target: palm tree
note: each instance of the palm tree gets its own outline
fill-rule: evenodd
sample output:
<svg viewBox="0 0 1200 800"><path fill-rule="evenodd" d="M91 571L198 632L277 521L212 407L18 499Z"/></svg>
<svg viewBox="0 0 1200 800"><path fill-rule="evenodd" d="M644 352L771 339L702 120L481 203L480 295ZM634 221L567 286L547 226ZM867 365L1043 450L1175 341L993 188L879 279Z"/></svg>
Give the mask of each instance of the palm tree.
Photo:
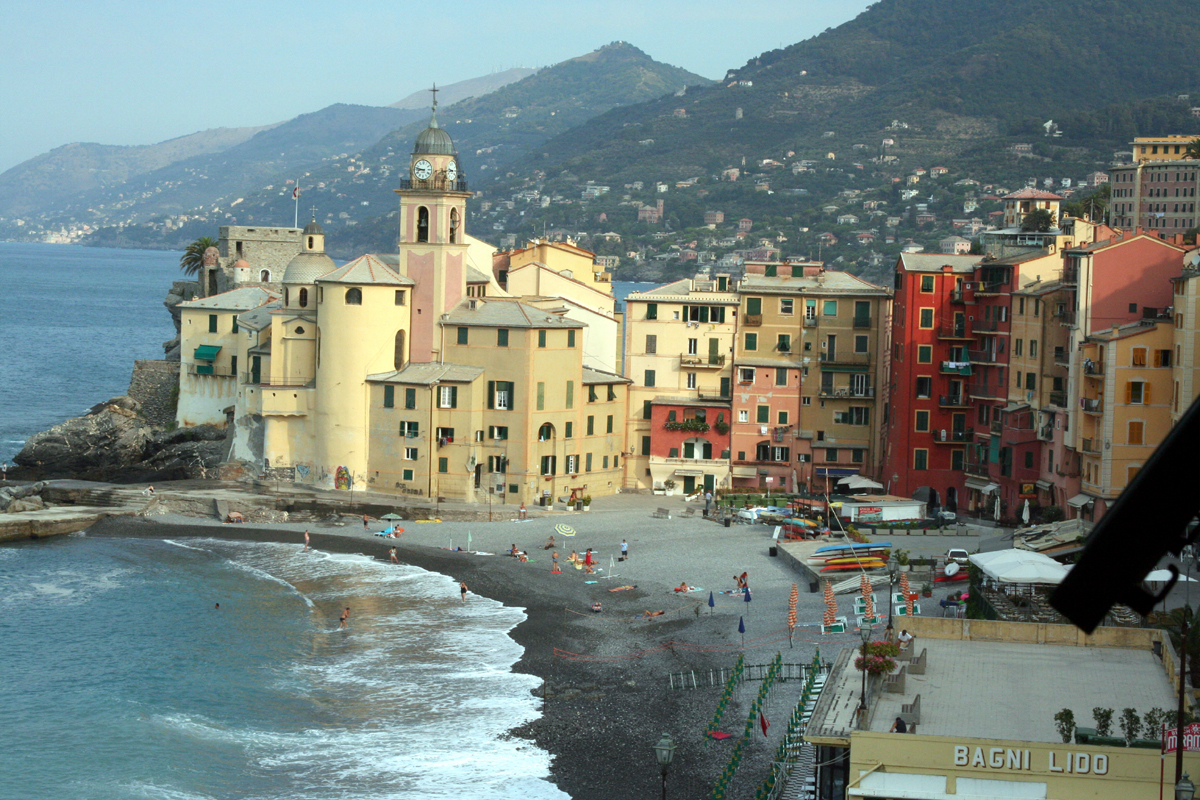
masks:
<svg viewBox="0 0 1200 800"><path fill-rule="evenodd" d="M180 268L188 277L194 277L198 275L202 266L204 252L210 247L218 247L218 241L210 237L206 236L197 239L187 246L180 260Z"/></svg>
<svg viewBox="0 0 1200 800"><path fill-rule="evenodd" d="M1185 158L1192 159L1200 159L1200 138L1191 140L1187 147Z"/></svg>

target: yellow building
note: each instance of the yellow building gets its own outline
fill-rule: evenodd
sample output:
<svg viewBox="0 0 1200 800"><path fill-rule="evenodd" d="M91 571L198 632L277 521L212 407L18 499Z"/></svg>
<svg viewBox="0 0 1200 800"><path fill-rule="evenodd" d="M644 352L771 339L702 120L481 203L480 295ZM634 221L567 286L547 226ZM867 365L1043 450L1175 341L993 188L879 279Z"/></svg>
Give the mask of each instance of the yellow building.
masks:
<svg viewBox="0 0 1200 800"><path fill-rule="evenodd" d="M588 363L587 350L615 352L616 325L606 276L594 274L585 256L584 281L574 280L551 254L538 256L556 267L521 261L519 283L529 277L531 297L511 298L493 275L493 248L465 233L467 185L460 173L452 140L433 118L415 142L409 179L401 182L398 253L364 255L339 267L324 253L324 232L314 220L303 231L300 251L282 273L283 297L248 288L184 304L184 345L195 348L195 366L181 376L181 422L231 408L235 425L231 458L270 478L328 487L473 501L532 502L542 498L611 494L620 488L628 380ZM219 388L199 380L197 374L225 379Z"/></svg>
<svg viewBox="0 0 1200 800"><path fill-rule="evenodd" d="M1193 250L1184 256L1184 267L1180 276L1173 281L1174 293L1173 298L1174 342L1173 362L1175 375L1171 401L1171 423L1175 424L1200 392L1200 376L1196 373L1200 364L1200 320L1197 316L1200 312L1200 261L1200 251Z"/></svg>
<svg viewBox="0 0 1200 800"><path fill-rule="evenodd" d="M1198 137L1183 135L1169 135L1156 137L1135 137L1131 145L1135 161L1139 162L1179 160L1187 157L1188 146Z"/></svg>

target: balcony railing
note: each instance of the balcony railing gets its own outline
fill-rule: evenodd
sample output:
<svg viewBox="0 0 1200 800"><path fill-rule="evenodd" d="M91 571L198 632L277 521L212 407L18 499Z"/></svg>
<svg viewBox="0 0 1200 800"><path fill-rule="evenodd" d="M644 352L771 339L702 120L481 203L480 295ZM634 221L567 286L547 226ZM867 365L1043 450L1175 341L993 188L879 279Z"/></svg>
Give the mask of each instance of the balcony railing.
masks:
<svg viewBox="0 0 1200 800"><path fill-rule="evenodd" d="M1001 363L997 360L996 353L989 349L969 349L968 356L971 362L978 364L992 364Z"/></svg>
<svg viewBox="0 0 1200 800"><path fill-rule="evenodd" d="M970 362L950 361L942 361L940 367L941 374L954 374L968 376L972 374L971 366Z"/></svg>
<svg viewBox="0 0 1200 800"><path fill-rule="evenodd" d="M968 388L968 395L972 397L976 397L988 399L1005 400L1008 399L1003 395L1006 389L998 385L994 386L987 384L971 384Z"/></svg>
<svg viewBox="0 0 1200 800"><path fill-rule="evenodd" d="M1088 438L1084 438L1082 441L1081 450L1086 453L1097 455L1101 454L1101 448L1099 440Z"/></svg>
<svg viewBox="0 0 1200 800"><path fill-rule="evenodd" d="M992 319L981 319L983 318L973 321L973 325L974 331L978 333L981 332L986 333L991 332L995 332L999 330L999 321Z"/></svg>
<svg viewBox="0 0 1200 800"><path fill-rule="evenodd" d="M975 289L975 295L988 295L999 294L1002 292L1004 284L1000 282L980 282Z"/></svg>
<svg viewBox="0 0 1200 800"><path fill-rule="evenodd" d="M1006 426L1004 430L1003 436L1005 444L1014 445L1025 444L1035 441L1038 437L1038 431L1033 427L1016 427Z"/></svg>
<svg viewBox="0 0 1200 800"><path fill-rule="evenodd" d="M184 370L186 374L197 375L202 375L222 377L236 377L236 373L228 366L219 366L209 363L188 363L184 365Z"/></svg>
<svg viewBox="0 0 1200 800"><path fill-rule="evenodd" d="M1056 365L1065 366L1069 366L1069 354L1065 347L1055 347L1053 357L1054 362Z"/></svg>
<svg viewBox="0 0 1200 800"><path fill-rule="evenodd" d="M763 316L760 314L747 314L743 316L743 322L746 327L761 327L763 320Z"/></svg>
<svg viewBox="0 0 1200 800"><path fill-rule="evenodd" d="M965 291L962 289L955 289L950 292L950 296L949 298L951 303L965 303Z"/></svg>
<svg viewBox="0 0 1200 800"><path fill-rule="evenodd" d="M726 363L726 356L723 354L711 354L707 355L691 354L680 354L680 367L694 369L719 369L724 367Z"/></svg>
<svg viewBox="0 0 1200 800"><path fill-rule="evenodd" d="M1061 280L1062 284L1069 284L1073 285L1077 283L1078 277L1078 269L1073 266L1066 266L1063 270Z"/></svg>
<svg viewBox="0 0 1200 800"><path fill-rule="evenodd" d="M1063 391L1054 391L1049 394L1049 404L1062 408L1066 408L1068 400L1067 399L1067 393Z"/></svg>
<svg viewBox="0 0 1200 800"><path fill-rule="evenodd" d="M942 430L934 433L934 439L935 443L945 443L949 444L958 443L964 443L973 441L974 433L974 428L966 428L968 429L957 431L952 430L950 431Z"/></svg>
<svg viewBox="0 0 1200 800"><path fill-rule="evenodd" d="M939 407L966 407L970 405L970 401L966 395L941 395L939 398Z"/></svg>
<svg viewBox="0 0 1200 800"><path fill-rule="evenodd" d="M265 374L256 375L251 372L241 372L241 380L243 384L278 388L282 387L295 388L310 387L316 379L312 376L273 376Z"/></svg>
<svg viewBox="0 0 1200 800"><path fill-rule="evenodd" d="M944 324L939 326L937 330L937 335L939 339L968 339L972 338L972 334L968 332L967 324Z"/></svg>
<svg viewBox="0 0 1200 800"><path fill-rule="evenodd" d="M1003 425L1002 421L998 419L991 420L989 427L990 433L995 434L1001 434L1003 429Z"/></svg>
<svg viewBox="0 0 1200 800"><path fill-rule="evenodd" d="M865 353L840 352L832 354L826 353L821 353L819 359L821 363L832 365L866 365L870 363L870 353Z"/></svg>
<svg viewBox="0 0 1200 800"><path fill-rule="evenodd" d="M1083 371L1085 376L1094 377L1100 377L1104 375L1104 364L1099 362L1092 361L1089 359L1083 363Z"/></svg>
<svg viewBox="0 0 1200 800"><path fill-rule="evenodd" d="M988 464L985 462L967 462L964 466L964 471L968 474L984 477L988 477L989 473Z"/></svg>
<svg viewBox="0 0 1200 800"><path fill-rule="evenodd" d="M860 388L842 387L835 388L829 387L822 387L819 391L819 397L823 399L849 399L872 398L875 396L875 387Z"/></svg>
<svg viewBox="0 0 1200 800"><path fill-rule="evenodd" d="M451 181L442 176L436 175L425 180L401 179L399 183L401 189L406 189L467 192L469 183L464 179Z"/></svg>
<svg viewBox="0 0 1200 800"><path fill-rule="evenodd" d="M854 317L853 322L853 327L857 329L869 329L872 323L870 317Z"/></svg>
<svg viewBox="0 0 1200 800"><path fill-rule="evenodd" d="M1103 413L1103 408L1102 401L1098 399L1086 398L1082 398L1080 402L1082 410L1089 413Z"/></svg>
<svg viewBox="0 0 1200 800"><path fill-rule="evenodd" d="M818 323L818 319L815 317L805 317L803 323L804 327L816 327Z"/></svg>

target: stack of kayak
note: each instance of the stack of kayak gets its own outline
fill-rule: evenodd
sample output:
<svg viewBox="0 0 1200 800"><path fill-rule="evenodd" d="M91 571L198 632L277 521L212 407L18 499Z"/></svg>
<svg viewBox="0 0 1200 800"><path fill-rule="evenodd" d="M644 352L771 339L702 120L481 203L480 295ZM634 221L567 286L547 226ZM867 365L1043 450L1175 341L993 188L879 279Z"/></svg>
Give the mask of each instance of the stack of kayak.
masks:
<svg viewBox="0 0 1200 800"><path fill-rule="evenodd" d="M829 573L881 569L886 567L886 552L891 549L891 543L847 543L820 547L805 560L808 565L820 568L821 573Z"/></svg>
<svg viewBox="0 0 1200 800"><path fill-rule="evenodd" d="M789 517L782 520L781 525L782 531L786 538L812 538L829 530L827 528L823 528L815 521L803 518L795 517Z"/></svg>

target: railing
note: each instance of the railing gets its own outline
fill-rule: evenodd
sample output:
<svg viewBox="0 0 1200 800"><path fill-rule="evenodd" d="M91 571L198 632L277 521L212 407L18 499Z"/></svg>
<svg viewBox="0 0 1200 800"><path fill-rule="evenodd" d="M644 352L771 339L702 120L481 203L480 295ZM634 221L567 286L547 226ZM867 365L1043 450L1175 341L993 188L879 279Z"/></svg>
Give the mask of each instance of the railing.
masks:
<svg viewBox="0 0 1200 800"><path fill-rule="evenodd" d="M842 353L834 354L822 353L820 355L819 362L827 364L860 365L869 364L870 360L870 353Z"/></svg>
<svg viewBox="0 0 1200 800"><path fill-rule="evenodd" d="M813 440L815 435L814 431L810 430L795 430L795 438L805 440Z"/></svg>
<svg viewBox="0 0 1200 800"><path fill-rule="evenodd" d="M1013 445L1030 443L1038 439L1038 432L1036 428L1032 426L1026 427L1018 427L1006 426L1004 434L1004 443Z"/></svg>
<svg viewBox="0 0 1200 800"><path fill-rule="evenodd" d="M974 428L969 428L959 431L950 431L942 430L935 433L934 440L937 443L962 443L972 441L975 433Z"/></svg>
<svg viewBox="0 0 1200 800"><path fill-rule="evenodd" d="M804 327L816 327L818 323L818 318L814 317L805 317L803 323Z"/></svg>
<svg viewBox="0 0 1200 800"><path fill-rule="evenodd" d="M1055 364L1065 366L1069 365L1069 355L1065 347L1055 347L1053 359Z"/></svg>
<svg viewBox="0 0 1200 800"><path fill-rule="evenodd" d="M469 186L465 179L450 181L442 176L435 176L424 180L402 179L399 182L401 189L410 189L467 192Z"/></svg>
<svg viewBox="0 0 1200 800"><path fill-rule="evenodd" d="M969 349L968 356L971 362L981 364L993 364L998 363L995 352L985 349Z"/></svg>
<svg viewBox="0 0 1200 800"><path fill-rule="evenodd" d="M236 373L228 366L217 366L212 364L202 363L188 363L184 365L184 370L186 374L197 375L202 375L222 377L236 377Z"/></svg>
<svg viewBox="0 0 1200 800"><path fill-rule="evenodd" d="M964 466L964 471L968 474L984 477L989 477L988 463L984 462L967 462Z"/></svg>
<svg viewBox="0 0 1200 800"><path fill-rule="evenodd" d="M992 434L1001 434L1003 430L1003 425L1002 421L998 419L995 419L990 422L989 429Z"/></svg>
<svg viewBox="0 0 1200 800"><path fill-rule="evenodd" d="M707 466L727 466L730 460L726 459L683 458L675 457L671 457L663 458L652 456L651 463L663 463L669 465L673 465L684 466L688 465Z"/></svg>
<svg viewBox="0 0 1200 800"><path fill-rule="evenodd" d="M294 388L308 387L314 383L316 377L310 376L280 376L276 377L266 374L255 375L250 372L242 372L241 379L244 384L279 388L283 387Z"/></svg>
<svg viewBox="0 0 1200 800"><path fill-rule="evenodd" d="M976 295L985 294L997 294L1001 293L1004 284L1000 282L981 282L976 286L975 291Z"/></svg>
<svg viewBox="0 0 1200 800"><path fill-rule="evenodd" d="M1104 375L1104 367L1103 363L1092 361L1090 359L1084 361L1083 368L1084 376L1094 376L1098 377Z"/></svg>
<svg viewBox="0 0 1200 800"><path fill-rule="evenodd" d="M961 289L955 289L950 292L950 303L965 303L965 290Z"/></svg>
<svg viewBox="0 0 1200 800"><path fill-rule="evenodd" d="M1068 310L1063 312L1060 318L1063 324L1069 326L1074 326L1076 322L1076 313L1072 310Z"/></svg>
<svg viewBox="0 0 1200 800"><path fill-rule="evenodd" d="M866 329L871 327L871 317L855 317L853 320L853 327L857 329Z"/></svg>
<svg viewBox="0 0 1200 800"><path fill-rule="evenodd" d="M987 384L973 384L968 387L968 396L998 399L1002 400L1007 398L1000 395L1005 390L1003 386L991 386Z"/></svg>
<svg viewBox="0 0 1200 800"><path fill-rule="evenodd" d="M1038 438L1048 442L1053 440L1054 433L1054 429L1053 425L1048 424L1038 429Z"/></svg>
<svg viewBox="0 0 1200 800"><path fill-rule="evenodd" d="M1101 449L1099 440L1088 438L1083 438L1082 441L1081 450L1086 453L1097 455L1101 454Z"/></svg>
<svg viewBox="0 0 1200 800"><path fill-rule="evenodd" d="M1078 269L1074 266L1066 266L1063 270L1061 280L1062 284L1076 284L1078 280Z"/></svg>
<svg viewBox="0 0 1200 800"><path fill-rule="evenodd" d="M970 405L968 398L964 395L941 395L939 398L939 407L965 407Z"/></svg>
<svg viewBox="0 0 1200 800"><path fill-rule="evenodd" d="M940 364L940 371L944 374L972 375L971 364L968 362L952 361L942 361Z"/></svg>
<svg viewBox="0 0 1200 800"><path fill-rule="evenodd" d="M971 334L967 330L967 325L964 323L960 325L948 324L939 325L937 331L938 338L943 339L966 339L971 338Z"/></svg>
<svg viewBox="0 0 1200 800"><path fill-rule="evenodd" d="M858 388L842 387L837 388L827 387L821 387L819 391L819 397L823 399L862 398L873 398L875 395L875 387Z"/></svg>
<svg viewBox="0 0 1200 800"><path fill-rule="evenodd" d="M1062 408L1066 408L1068 402L1067 397L1067 393L1063 391L1054 391L1049 394L1049 404Z"/></svg>
<svg viewBox="0 0 1200 800"><path fill-rule="evenodd" d="M974 331L979 332L995 332L999 330L999 321L992 319L978 319L973 322Z"/></svg>
<svg viewBox="0 0 1200 800"><path fill-rule="evenodd" d="M759 327L762 325L763 317L761 314L747 314L743 316L743 322L746 327Z"/></svg>
<svg viewBox="0 0 1200 800"><path fill-rule="evenodd" d="M1081 398L1081 407L1083 411L1091 413L1103 413L1103 408L1101 400L1088 398Z"/></svg>
<svg viewBox="0 0 1200 800"><path fill-rule="evenodd" d="M680 366L694 368L713 368L718 369L724 367L726 363L726 356L723 354L712 355L680 354Z"/></svg>

